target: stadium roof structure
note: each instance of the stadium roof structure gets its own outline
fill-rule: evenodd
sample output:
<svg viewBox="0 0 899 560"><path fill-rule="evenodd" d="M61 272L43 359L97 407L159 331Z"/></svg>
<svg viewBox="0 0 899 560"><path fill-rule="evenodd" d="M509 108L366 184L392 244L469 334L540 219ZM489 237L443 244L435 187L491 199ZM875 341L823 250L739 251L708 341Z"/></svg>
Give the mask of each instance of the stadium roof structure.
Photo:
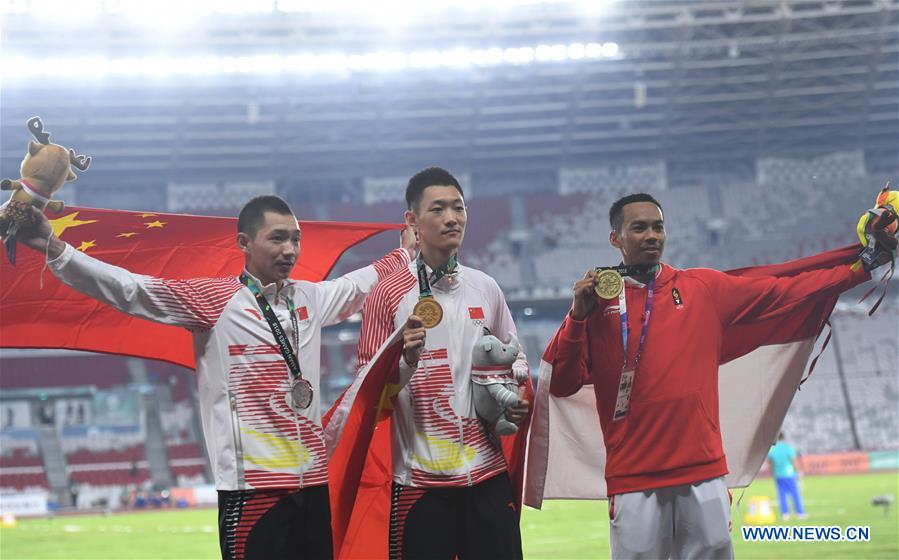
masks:
<svg viewBox="0 0 899 560"><path fill-rule="evenodd" d="M533 2L501 10L446 9L385 26L385 17L347 11L339 13L281 10L278 3L251 13L213 13L163 33L159 16L142 27L118 13L100 13L79 22L52 23L28 8L35 2L7 2L2 29L2 175L15 174L28 136L23 121L40 113L56 139L94 157L91 183L149 185L161 180L261 179L341 188L367 177L404 175L425 163L437 162L476 174L552 175L561 167L664 159L670 175L688 177L698 167L714 167L724 174L751 173L756 158L766 156L804 157L845 149L863 149L870 169L894 172L899 139L899 0L838 0L613 2L592 14L581 2Z"/></svg>

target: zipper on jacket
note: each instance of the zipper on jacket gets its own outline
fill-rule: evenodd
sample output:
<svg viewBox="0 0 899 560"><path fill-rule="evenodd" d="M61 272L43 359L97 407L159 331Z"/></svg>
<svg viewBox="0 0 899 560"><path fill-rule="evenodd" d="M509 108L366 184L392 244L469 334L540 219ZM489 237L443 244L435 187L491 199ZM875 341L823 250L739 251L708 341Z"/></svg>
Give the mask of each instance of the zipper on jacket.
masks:
<svg viewBox="0 0 899 560"><path fill-rule="evenodd" d="M235 453L235 463L237 482L237 489L241 490L245 489L244 455L243 452L239 418L237 410L237 397L233 392L229 391L229 404L231 412L231 419Z"/></svg>
<svg viewBox="0 0 899 560"><path fill-rule="evenodd" d="M466 472L467 482L467 486L472 486L472 478L470 465L465 455L464 432L464 423L463 418L460 414L458 423L459 427L460 447L460 457L463 463Z"/></svg>
<svg viewBox="0 0 899 560"><path fill-rule="evenodd" d="M297 436L298 448L298 453L299 465L298 463L299 485L300 489L302 489L304 484L304 472L305 470L303 462L303 454L302 433L300 427L300 413L295 411L295 424Z"/></svg>

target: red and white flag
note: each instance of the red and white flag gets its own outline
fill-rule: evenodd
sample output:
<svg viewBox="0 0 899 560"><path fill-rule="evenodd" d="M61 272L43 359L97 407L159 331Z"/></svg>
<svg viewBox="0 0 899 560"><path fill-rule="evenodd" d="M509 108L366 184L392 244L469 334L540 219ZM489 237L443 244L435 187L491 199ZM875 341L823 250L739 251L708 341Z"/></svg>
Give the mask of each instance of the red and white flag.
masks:
<svg viewBox="0 0 899 560"><path fill-rule="evenodd" d="M836 303L838 295L809 301L778 317L739 323L724 330L719 382L720 423L729 472L725 479L729 487L746 487L753 481L775 439L801 380L815 343ZM549 392L553 358L556 346L554 337L544 354L539 373L538 389L532 416L525 487L525 504L539 509L544 499L606 499L605 450L593 385L585 385L571 397L554 397ZM784 263L733 270L727 273L740 276L792 276L806 271L853 263L861 247L855 245Z"/></svg>

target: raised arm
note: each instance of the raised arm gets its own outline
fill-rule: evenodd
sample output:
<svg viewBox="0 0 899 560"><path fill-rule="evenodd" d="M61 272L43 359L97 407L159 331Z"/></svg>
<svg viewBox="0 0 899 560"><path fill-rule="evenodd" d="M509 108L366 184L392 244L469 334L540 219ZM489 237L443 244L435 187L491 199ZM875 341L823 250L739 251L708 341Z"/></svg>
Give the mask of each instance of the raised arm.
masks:
<svg viewBox="0 0 899 560"><path fill-rule="evenodd" d="M410 274L396 274L376 285L371 295L365 302L362 312L362 319L357 353L358 361L357 370L361 370L374 356L382 345L394 331L396 327L394 320L397 306L397 295L409 289L415 282L415 278Z"/></svg>
<svg viewBox="0 0 899 560"><path fill-rule="evenodd" d="M372 291L376 283L410 263L415 244L414 232L408 227L401 233L401 246L370 265L348 273L336 279L316 283L317 309L321 314L323 326L335 324L362 310L367 297Z"/></svg>
<svg viewBox="0 0 899 560"><path fill-rule="evenodd" d="M76 250L54 235L45 216L39 212L35 212L35 226L20 230L19 240L25 245L47 255L49 268L63 283L84 294L128 314L161 323L179 326L193 330L200 330L212 328L229 300L242 286L235 278L172 280L162 279L133 273L125 269L105 263Z"/></svg>
<svg viewBox="0 0 899 560"><path fill-rule="evenodd" d="M716 303L720 319L724 326L737 324L743 321L765 319L791 312L795 307L811 300L832 296L843 292L870 279L870 274L862 270L852 271L850 265L842 265L831 268L807 271L794 276L778 277L769 276L753 277L735 276L716 271L704 270L702 279L710 291L710 300Z"/></svg>
<svg viewBox="0 0 899 560"><path fill-rule="evenodd" d="M588 269L583 278L574 283L572 307L552 341L547 356L553 366L549 392L558 397L565 397L573 395L585 384L590 383L589 339L587 335L589 317L599 309L607 306L607 301L598 297L594 290L597 280L597 273L592 269Z"/></svg>

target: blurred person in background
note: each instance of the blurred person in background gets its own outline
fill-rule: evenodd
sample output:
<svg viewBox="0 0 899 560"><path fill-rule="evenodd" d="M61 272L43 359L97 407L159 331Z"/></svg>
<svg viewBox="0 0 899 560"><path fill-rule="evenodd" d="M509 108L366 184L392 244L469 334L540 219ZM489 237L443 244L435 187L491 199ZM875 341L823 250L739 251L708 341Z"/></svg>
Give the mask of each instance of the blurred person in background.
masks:
<svg viewBox="0 0 899 560"><path fill-rule="evenodd" d="M768 454L772 472L776 485L778 496L778 503L782 519L787 521L790 517L790 507L788 499L792 500L795 513L798 519L807 519L800 491L799 482L798 455L794 447L786 441L782 431L778 437L778 441L772 446Z"/></svg>
<svg viewBox="0 0 899 560"><path fill-rule="evenodd" d="M410 227L401 234L401 246L373 264L333 280L314 283L288 278L300 255L301 230L289 206L278 197L267 195L251 199L239 213L236 241L245 258L245 269L236 277L171 280L135 274L86 255L56 237L43 213L34 210L35 225L19 231L19 242L47 256L49 268L64 284L130 315L188 329L193 334L203 430L219 495L219 536L222 558L331 558L332 546L326 453L321 425L320 382L321 329L358 313L377 280L409 264L416 242Z"/></svg>

